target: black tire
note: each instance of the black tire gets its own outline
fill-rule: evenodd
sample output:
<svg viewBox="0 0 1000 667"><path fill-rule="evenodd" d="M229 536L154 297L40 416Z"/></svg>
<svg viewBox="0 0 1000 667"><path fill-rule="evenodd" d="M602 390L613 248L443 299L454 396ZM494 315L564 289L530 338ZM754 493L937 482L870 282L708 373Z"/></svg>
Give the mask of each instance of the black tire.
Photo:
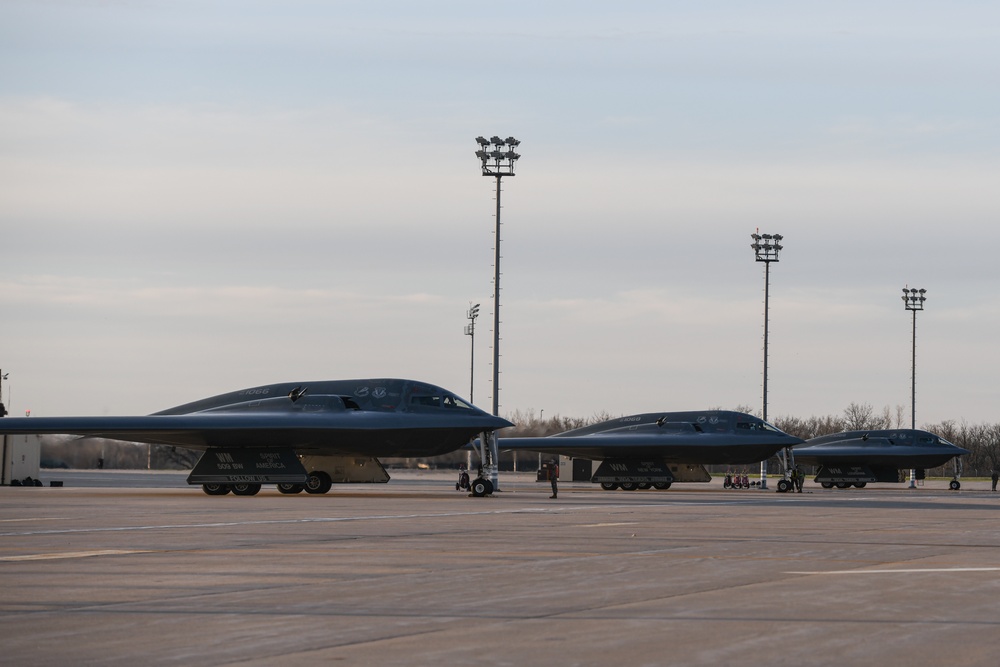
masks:
<svg viewBox="0 0 1000 667"><path fill-rule="evenodd" d="M276 485L280 493L285 494L296 494L301 493L304 489L304 485L300 484L280 483Z"/></svg>
<svg viewBox="0 0 1000 667"><path fill-rule="evenodd" d="M856 482L852 485L856 488L865 488L867 484L867 482Z"/></svg>
<svg viewBox="0 0 1000 667"><path fill-rule="evenodd" d="M654 482L653 487L658 490L668 490L671 486L671 482Z"/></svg>
<svg viewBox="0 0 1000 667"><path fill-rule="evenodd" d="M228 494L230 492L230 488L228 485L219 483L202 484L203 492L212 496L220 496Z"/></svg>
<svg viewBox="0 0 1000 667"><path fill-rule="evenodd" d="M960 482L957 480L952 480L949 484L950 491L951 490L958 490L962 487L961 486Z"/></svg>
<svg viewBox="0 0 1000 667"><path fill-rule="evenodd" d="M844 482L838 482L834 485L839 489L845 489L850 488L851 484L852 483Z"/></svg>
<svg viewBox="0 0 1000 667"><path fill-rule="evenodd" d="M652 488L652 484L648 482L641 482L637 484L637 488L641 490L647 490L651 488Z"/></svg>
<svg viewBox="0 0 1000 667"><path fill-rule="evenodd" d="M481 478L477 478L471 483L470 488L471 492L474 497L483 497L492 493L493 489L492 485L488 480Z"/></svg>
<svg viewBox="0 0 1000 667"><path fill-rule="evenodd" d="M232 491L234 495L243 496L254 496L261 490L261 484L257 483L237 483L232 485Z"/></svg>
<svg viewBox="0 0 1000 667"><path fill-rule="evenodd" d="M785 493L791 491L792 485L790 481L786 479L780 479L777 484L777 492L781 493Z"/></svg>
<svg viewBox="0 0 1000 667"><path fill-rule="evenodd" d="M316 470L309 473L304 489L308 494L325 494L329 492L332 486L332 481L329 475L323 471Z"/></svg>
<svg viewBox="0 0 1000 667"><path fill-rule="evenodd" d="M612 482L601 482L600 485L602 489L607 491L611 491L615 490L619 488L619 484Z"/></svg>
<svg viewBox="0 0 1000 667"><path fill-rule="evenodd" d="M620 489L628 491L633 491L637 489L638 485L633 482L620 482Z"/></svg>
<svg viewBox="0 0 1000 667"><path fill-rule="evenodd" d="M835 485L831 482L821 482L821 484L822 488L827 489L832 489Z"/></svg>

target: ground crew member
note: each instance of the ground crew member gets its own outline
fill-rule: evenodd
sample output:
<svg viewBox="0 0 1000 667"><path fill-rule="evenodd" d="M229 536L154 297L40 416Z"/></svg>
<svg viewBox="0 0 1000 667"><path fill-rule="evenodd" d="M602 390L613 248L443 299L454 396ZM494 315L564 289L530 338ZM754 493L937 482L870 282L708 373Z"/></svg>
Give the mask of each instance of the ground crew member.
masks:
<svg viewBox="0 0 1000 667"><path fill-rule="evenodd" d="M548 472L551 485L552 494L549 498L553 499L557 498L558 488L557 490L558 464L554 461L550 461L548 465Z"/></svg>

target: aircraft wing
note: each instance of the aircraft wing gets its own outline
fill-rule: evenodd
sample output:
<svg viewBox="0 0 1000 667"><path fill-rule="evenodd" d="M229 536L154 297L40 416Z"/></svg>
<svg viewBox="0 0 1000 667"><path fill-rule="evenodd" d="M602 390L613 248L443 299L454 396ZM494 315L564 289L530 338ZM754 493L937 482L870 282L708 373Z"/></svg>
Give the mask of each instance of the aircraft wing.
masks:
<svg viewBox="0 0 1000 667"><path fill-rule="evenodd" d="M783 440L719 434L680 435L669 433L656 434L596 434L573 437L550 436L546 437L523 437L499 438L498 445L501 451L526 451L594 460L615 459L640 459L653 458L669 462L740 465L758 462L768 458L787 446L788 436Z"/></svg>
<svg viewBox="0 0 1000 667"><path fill-rule="evenodd" d="M864 465L898 469L919 468L931 468L946 464L955 457L970 454L969 450L957 446L930 432L910 429L845 432L814 438L794 448L795 460L808 465Z"/></svg>
<svg viewBox="0 0 1000 667"><path fill-rule="evenodd" d="M0 418L0 434L63 434L99 437L123 441L177 446L197 450L212 448L261 448L288 447L299 451L314 450L319 453L334 455L395 456L432 456L456 450L478 434L507 426L510 422L490 416L469 416L460 424L439 415L365 411L350 411L339 413L298 413L282 412L210 413L109 417Z"/></svg>

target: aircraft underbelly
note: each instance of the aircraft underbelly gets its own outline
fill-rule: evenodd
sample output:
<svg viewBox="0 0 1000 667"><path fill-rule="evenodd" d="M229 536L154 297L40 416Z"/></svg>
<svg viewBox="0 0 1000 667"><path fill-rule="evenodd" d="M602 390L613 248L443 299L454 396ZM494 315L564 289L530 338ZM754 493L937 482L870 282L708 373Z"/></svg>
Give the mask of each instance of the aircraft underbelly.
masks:
<svg viewBox="0 0 1000 667"><path fill-rule="evenodd" d="M618 459L603 460L591 479L592 483L662 483L685 482L707 482L711 480L711 476L701 464L686 464L672 463L660 460Z"/></svg>
<svg viewBox="0 0 1000 667"><path fill-rule="evenodd" d="M843 464L822 465L813 480L819 483L867 483L871 482L896 483L904 481L896 467Z"/></svg>
<svg viewBox="0 0 1000 667"><path fill-rule="evenodd" d="M614 446L604 445L594 446L584 442L541 442L531 447L531 451L595 460L652 460L679 463L695 462L699 464L746 465L759 462L770 457L780 449L780 445L767 444L763 445L751 444L709 444L638 446L624 445Z"/></svg>
<svg viewBox="0 0 1000 667"><path fill-rule="evenodd" d="M187 479L189 484L281 483L292 484L304 484L307 479L306 471L293 450L289 448L211 448L202 455Z"/></svg>
<svg viewBox="0 0 1000 667"><path fill-rule="evenodd" d="M344 483L387 483L391 478L378 459L372 457L304 455L300 461L307 471L322 471L329 475L331 482L335 484Z"/></svg>
<svg viewBox="0 0 1000 667"><path fill-rule="evenodd" d="M376 433L366 430L335 431L306 429L291 429L283 431L267 430L250 430L222 433L207 433L203 435L203 443L195 446L190 437L159 437L156 442L202 449L247 449L252 450L280 448L293 448L298 451L329 455L388 457L436 456L454 451L464 446L475 433L469 433L469 429L434 428L430 429L388 429Z"/></svg>

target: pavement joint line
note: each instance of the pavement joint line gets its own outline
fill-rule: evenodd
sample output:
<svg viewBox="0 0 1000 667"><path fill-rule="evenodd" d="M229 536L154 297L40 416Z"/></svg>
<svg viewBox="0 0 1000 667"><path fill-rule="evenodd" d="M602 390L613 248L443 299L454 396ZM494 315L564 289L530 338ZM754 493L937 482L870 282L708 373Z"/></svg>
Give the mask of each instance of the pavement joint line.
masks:
<svg viewBox="0 0 1000 667"><path fill-rule="evenodd" d="M170 524L89 528L69 528L0 533L0 537L107 532L207 528L218 528L257 525L308 523L327 523L408 519L424 519L513 514L536 514L584 511L592 511L596 509L626 509L649 508L666 509L674 505L651 504L635 505L631 504L619 505L591 505L500 509L479 511L391 514L344 517L304 517L289 519L254 520L189 524ZM684 505L716 505L716 503L685 502Z"/></svg>
<svg viewBox="0 0 1000 667"><path fill-rule="evenodd" d="M797 571L785 572L785 574L802 575L842 575L865 574L906 574L929 573L970 572L995 572L1000 571L1000 567L956 567L954 568L921 568L868 570L841 570L819 571Z"/></svg>
<svg viewBox="0 0 1000 667"><path fill-rule="evenodd" d="M0 557L0 562L21 562L26 561L49 560L69 559L113 555L126 555L148 553L153 553L148 550L122 550L111 549L107 550L101 550L70 552L61 552Z"/></svg>

